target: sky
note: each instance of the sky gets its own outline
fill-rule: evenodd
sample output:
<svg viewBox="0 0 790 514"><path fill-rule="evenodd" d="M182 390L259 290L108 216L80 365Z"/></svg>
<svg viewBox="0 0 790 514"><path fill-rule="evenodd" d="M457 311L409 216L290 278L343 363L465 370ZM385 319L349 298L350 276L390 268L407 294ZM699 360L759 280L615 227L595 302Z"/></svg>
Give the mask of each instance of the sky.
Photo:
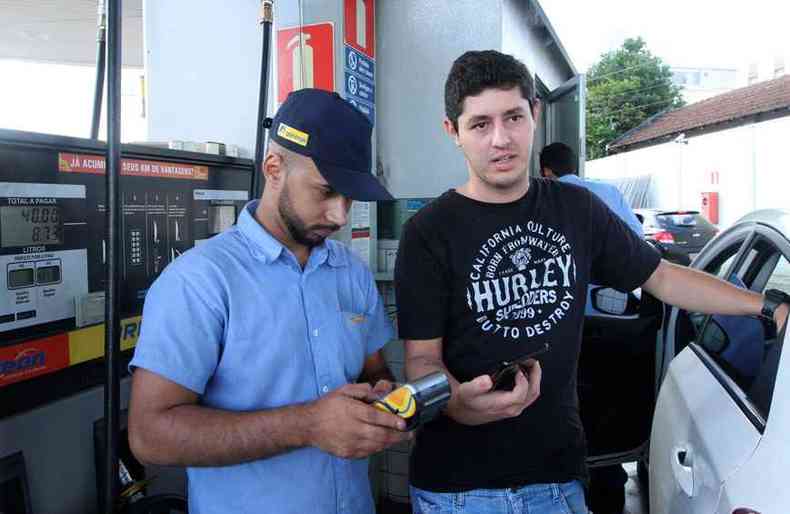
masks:
<svg viewBox="0 0 790 514"><path fill-rule="evenodd" d="M790 68L790 3L785 0L752 0L745 2L702 0L538 0L579 72L585 72L604 52L619 47L625 38L642 36L652 53L674 67L708 67L744 70L750 60L773 61L775 54L785 55L785 68Z"/></svg>

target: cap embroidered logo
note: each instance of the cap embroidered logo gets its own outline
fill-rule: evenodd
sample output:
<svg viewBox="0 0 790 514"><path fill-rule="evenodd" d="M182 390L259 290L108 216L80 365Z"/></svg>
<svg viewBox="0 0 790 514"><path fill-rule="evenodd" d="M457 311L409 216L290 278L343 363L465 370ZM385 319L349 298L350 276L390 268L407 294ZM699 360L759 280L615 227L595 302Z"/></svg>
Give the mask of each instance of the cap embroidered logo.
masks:
<svg viewBox="0 0 790 514"><path fill-rule="evenodd" d="M289 126L281 122L279 125L277 132L278 136L301 146L307 146L309 138L309 134Z"/></svg>

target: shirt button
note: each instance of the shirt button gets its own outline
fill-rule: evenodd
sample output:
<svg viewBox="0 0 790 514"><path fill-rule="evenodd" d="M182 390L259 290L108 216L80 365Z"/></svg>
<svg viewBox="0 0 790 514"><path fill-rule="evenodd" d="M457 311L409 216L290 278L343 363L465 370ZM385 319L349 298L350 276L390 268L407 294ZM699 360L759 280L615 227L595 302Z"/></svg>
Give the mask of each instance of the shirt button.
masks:
<svg viewBox="0 0 790 514"><path fill-rule="evenodd" d="M329 387L326 385L325 384L322 388L322 390L325 394L326 393L329 391Z"/></svg>
<svg viewBox="0 0 790 514"><path fill-rule="evenodd" d="M314 337L318 337L319 333L318 329L314 329L313 331L313 335Z"/></svg>

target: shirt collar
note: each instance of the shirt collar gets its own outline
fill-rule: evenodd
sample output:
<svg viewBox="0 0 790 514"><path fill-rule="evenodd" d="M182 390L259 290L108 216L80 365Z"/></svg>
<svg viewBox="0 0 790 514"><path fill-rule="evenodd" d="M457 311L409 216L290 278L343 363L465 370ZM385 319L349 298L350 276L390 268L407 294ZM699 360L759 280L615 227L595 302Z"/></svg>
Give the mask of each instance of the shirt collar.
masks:
<svg viewBox="0 0 790 514"><path fill-rule="evenodd" d="M246 238L250 242L255 255L262 258L268 263L274 262L287 250L285 246L268 232L255 217L255 213L260 200L253 200L246 204L238 219L237 225L238 229ZM347 257L338 243L333 241L326 241L320 245L313 248L308 261L308 265L319 266L325 262L334 267L347 266Z"/></svg>
<svg viewBox="0 0 790 514"><path fill-rule="evenodd" d="M572 174L569 173L558 178L558 180L565 183L569 183L578 185L582 184L582 180L578 175Z"/></svg>

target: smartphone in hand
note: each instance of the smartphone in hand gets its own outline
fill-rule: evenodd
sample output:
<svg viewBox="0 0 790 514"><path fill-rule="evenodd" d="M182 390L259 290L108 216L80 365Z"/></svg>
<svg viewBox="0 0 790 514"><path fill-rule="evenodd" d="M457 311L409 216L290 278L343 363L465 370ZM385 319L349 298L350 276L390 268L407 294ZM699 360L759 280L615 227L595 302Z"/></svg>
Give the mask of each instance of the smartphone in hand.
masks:
<svg viewBox="0 0 790 514"><path fill-rule="evenodd" d="M492 380L492 390L500 390L507 391L512 390L515 386L515 377L518 370L521 369L524 375L528 375L528 371L537 359L536 358L549 350L551 345L545 343L538 348L512 361L504 361L499 365L497 369L489 374Z"/></svg>

